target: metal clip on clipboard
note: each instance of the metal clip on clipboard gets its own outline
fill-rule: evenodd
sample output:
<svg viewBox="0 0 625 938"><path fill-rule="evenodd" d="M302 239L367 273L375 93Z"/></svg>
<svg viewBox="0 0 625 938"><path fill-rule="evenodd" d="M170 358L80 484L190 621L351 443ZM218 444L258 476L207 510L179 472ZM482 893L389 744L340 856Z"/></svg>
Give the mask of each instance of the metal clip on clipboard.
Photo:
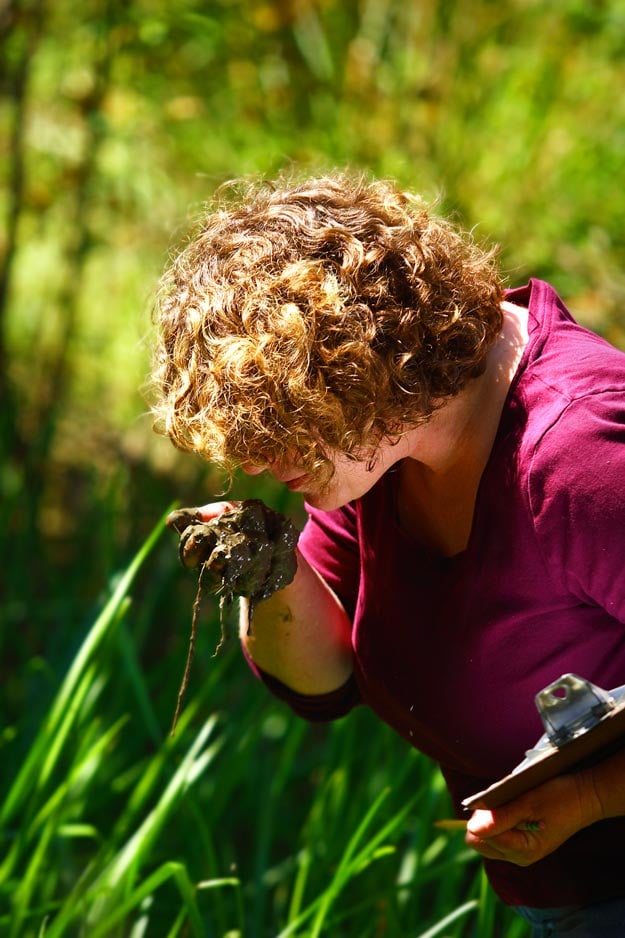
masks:
<svg viewBox="0 0 625 938"><path fill-rule="evenodd" d="M527 751L523 760L506 776L486 789L462 801L464 809L496 808L553 777L580 765L599 760L625 744L625 684L608 692L577 675L568 673L537 693L535 700L545 731L532 749Z"/></svg>

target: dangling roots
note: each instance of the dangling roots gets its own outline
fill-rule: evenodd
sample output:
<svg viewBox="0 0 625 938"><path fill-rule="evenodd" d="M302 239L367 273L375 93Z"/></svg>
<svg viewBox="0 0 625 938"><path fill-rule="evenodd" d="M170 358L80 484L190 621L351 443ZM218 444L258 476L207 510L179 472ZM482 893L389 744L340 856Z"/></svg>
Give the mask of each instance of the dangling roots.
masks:
<svg viewBox="0 0 625 938"><path fill-rule="evenodd" d="M204 594L204 587L202 577L209 564L203 563L198 578L198 586L193 606L191 628L187 657L183 676L178 694L176 707L169 735L174 736L176 727L180 714L184 697L189 683L192 664L195 652L200 605ZM219 600L220 639L213 654L215 658L222 649L227 638L225 619L225 608L231 606L233 598L224 592Z"/></svg>
<svg viewBox="0 0 625 938"><path fill-rule="evenodd" d="M178 695L171 731L174 735L188 683L195 651L200 605L205 591L220 594L219 611L221 635L213 656L220 652L227 638L226 613L236 595L249 598L248 627L249 634L254 606L259 600L267 598L290 582L294 577L297 565L295 554L298 532L290 520L270 509L258 500L249 500L209 522L202 522L199 509L181 509L171 514L167 523L180 534L179 554L183 565L190 568L199 567L198 586L193 606L190 640L184 672Z"/></svg>

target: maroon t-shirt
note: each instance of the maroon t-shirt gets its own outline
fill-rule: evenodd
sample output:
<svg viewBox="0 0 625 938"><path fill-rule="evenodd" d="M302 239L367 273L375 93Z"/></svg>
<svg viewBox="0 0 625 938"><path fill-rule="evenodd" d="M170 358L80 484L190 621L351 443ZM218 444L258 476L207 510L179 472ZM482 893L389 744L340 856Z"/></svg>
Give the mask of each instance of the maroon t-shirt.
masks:
<svg viewBox="0 0 625 938"><path fill-rule="evenodd" d="M460 814L460 801L508 773L544 731L533 702L535 693L568 671L576 673L608 689L625 683L625 355L575 323L551 286L534 279L528 286L508 292L509 301L529 307L529 342L506 400L494 447L480 483L469 544L465 551L450 559L435 555L402 531L395 519L395 476L392 469L359 501L331 513L309 509L310 519L299 542L304 555L341 598L353 621L354 678L333 694L315 697L292 693L273 678L261 675L271 689L308 719L336 719L357 703L367 704L405 740L438 762ZM602 822L578 833L552 855L525 869L503 861L485 861L492 886L506 903L541 907L590 902L625 893L625 818Z"/></svg>

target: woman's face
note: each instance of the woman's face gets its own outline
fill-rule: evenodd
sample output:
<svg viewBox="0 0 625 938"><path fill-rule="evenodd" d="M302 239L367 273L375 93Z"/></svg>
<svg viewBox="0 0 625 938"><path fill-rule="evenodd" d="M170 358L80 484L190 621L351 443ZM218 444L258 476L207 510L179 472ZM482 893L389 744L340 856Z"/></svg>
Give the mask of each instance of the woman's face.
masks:
<svg viewBox="0 0 625 938"><path fill-rule="evenodd" d="M341 507L365 494L381 477L390 467L408 455L406 445L402 445L403 437L398 442L392 443L385 441L379 444L372 459L370 452L354 459L342 454L330 455L334 471L329 480L320 480L295 463L277 462L267 465L243 464L242 469L247 473L253 475L266 471L278 481L284 484L292 491L301 492L309 504L318 509L327 511Z"/></svg>

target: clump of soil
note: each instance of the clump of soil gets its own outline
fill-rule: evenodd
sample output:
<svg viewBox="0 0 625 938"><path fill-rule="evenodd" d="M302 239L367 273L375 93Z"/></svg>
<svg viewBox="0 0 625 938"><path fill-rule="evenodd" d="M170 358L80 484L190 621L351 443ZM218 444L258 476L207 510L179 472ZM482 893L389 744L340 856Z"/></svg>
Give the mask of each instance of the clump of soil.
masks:
<svg viewBox="0 0 625 938"><path fill-rule="evenodd" d="M261 600L267 598L293 580L297 567L295 551L299 532L289 519L268 507L261 500L246 500L218 517L206 522L201 520L201 512L196 508L184 508L170 514L166 523L180 535L179 554L183 566L190 569L199 569L198 588L194 604L188 655L171 731L174 732L187 686L194 653L199 609L202 597L207 591L220 595L220 617L221 637L214 654L218 654L227 636L225 621L225 609L230 607L235 595L249 598L248 634L251 630L254 607Z"/></svg>

